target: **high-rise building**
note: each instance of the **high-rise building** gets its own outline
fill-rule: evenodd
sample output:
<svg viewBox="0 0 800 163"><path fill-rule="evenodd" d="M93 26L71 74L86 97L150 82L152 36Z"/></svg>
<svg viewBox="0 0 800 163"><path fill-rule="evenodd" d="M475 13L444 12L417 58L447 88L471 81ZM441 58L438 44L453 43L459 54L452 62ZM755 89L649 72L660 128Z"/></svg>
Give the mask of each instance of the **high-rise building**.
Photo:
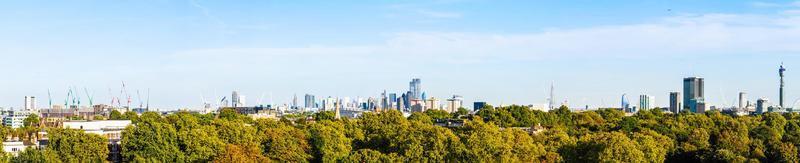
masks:
<svg viewBox="0 0 800 163"><path fill-rule="evenodd" d="M739 92L738 103L738 111L742 111L746 110L747 104L747 100L748 102L746 95L747 97L747 93L745 92Z"/></svg>
<svg viewBox="0 0 800 163"><path fill-rule="evenodd" d="M451 113L454 112L458 111L463 105L463 97L462 97L458 95L453 95L453 97L452 98L447 100L448 102L448 106L447 111Z"/></svg>
<svg viewBox="0 0 800 163"><path fill-rule="evenodd" d="M388 94L389 104L390 106L388 107L395 108L396 108L397 102L398 102L397 95L396 93L390 93Z"/></svg>
<svg viewBox="0 0 800 163"><path fill-rule="evenodd" d="M756 109L756 113L760 114L768 111L769 104L769 100L765 98L761 98L757 100Z"/></svg>
<svg viewBox="0 0 800 163"><path fill-rule="evenodd" d="M700 113L700 110L698 110L698 104L703 104L705 107L704 94L704 79L697 77L687 77L689 78L684 78L683 83L683 101L684 109L688 109L692 112L696 113Z"/></svg>
<svg viewBox="0 0 800 163"><path fill-rule="evenodd" d="M310 94L305 94L304 102L305 108L316 108L315 103L316 99L315 101L315 96Z"/></svg>
<svg viewBox="0 0 800 163"><path fill-rule="evenodd" d="M681 111L682 103L680 92L670 92L670 100L669 111L673 113L678 113Z"/></svg>
<svg viewBox="0 0 800 163"><path fill-rule="evenodd" d="M294 94L292 102L292 104L291 108L293 109L297 109L299 107L298 104L298 98L296 94Z"/></svg>
<svg viewBox="0 0 800 163"><path fill-rule="evenodd" d="M25 96L24 109L24 110L29 111L35 111L36 109L36 100L34 96Z"/></svg>
<svg viewBox="0 0 800 163"><path fill-rule="evenodd" d="M422 92L421 81L419 78L414 78L409 84L409 99L423 100L421 96L422 96Z"/></svg>
<svg viewBox="0 0 800 163"><path fill-rule="evenodd" d="M231 100L231 106L234 107L240 107L240 96L238 92L237 91L233 91L232 93Z"/></svg>
<svg viewBox="0 0 800 163"><path fill-rule="evenodd" d="M654 108L654 101L655 101L653 96L647 95L640 95L639 98L639 106L640 110L648 110Z"/></svg>
<svg viewBox="0 0 800 163"><path fill-rule="evenodd" d="M786 70L783 66L783 64L782 63L779 69L780 82L779 95L779 107L781 108L785 108L784 103L784 73Z"/></svg>
<svg viewBox="0 0 800 163"><path fill-rule="evenodd" d="M486 102L474 102L473 105L473 111L477 112L478 111L484 107L485 105L486 107Z"/></svg>

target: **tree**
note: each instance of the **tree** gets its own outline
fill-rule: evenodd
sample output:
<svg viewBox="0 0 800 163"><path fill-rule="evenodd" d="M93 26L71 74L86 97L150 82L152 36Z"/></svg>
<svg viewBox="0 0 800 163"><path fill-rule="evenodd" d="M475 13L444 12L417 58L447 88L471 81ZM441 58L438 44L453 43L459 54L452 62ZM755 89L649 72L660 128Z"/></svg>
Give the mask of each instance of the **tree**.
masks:
<svg viewBox="0 0 800 163"><path fill-rule="evenodd" d="M40 122L40 119L38 115L36 114L31 114L23 120L23 127L38 127Z"/></svg>
<svg viewBox="0 0 800 163"><path fill-rule="evenodd" d="M350 152L352 148L351 143L351 139L347 138L344 133L344 126L340 123L325 120L320 122L309 125L308 130L310 137L310 141L315 152L314 155L316 161L327 162L333 162L345 158Z"/></svg>
<svg viewBox="0 0 800 163"><path fill-rule="evenodd" d="M376 162L391 163L393 162L398 163L403 162L403 158L400 156L395 155L397 154L389 154L389 155L381 153L381 152L369 149L361 149L351 154L341 162Z"/></svg>
<svg viewBox="0 0 800 163"><path fill-rule="evenodd" d="M112 110L109 117L109 120L123 120L127 118L123 115L123 114L116 110Z"/></svg>
<svg viewBox="0 0 800 163"><path fill-rule="evenodd" d="M128 112L125 112L123 117L125 118L123 119L130 120L134 123L138 122L139 116L136 112L130 111L126 111Z"/></svg>
<svg viewBox="0 0 800 163"><path fill-rule="evenodd" d="M244 147L231 144L227 144L225 148L225 152L219 155L213 162L228 163L253 163L272 162L268 158L261 155L257 148L249 147Z"/></svg>
<svg viewBox="0 0 800 163"><path fill-rule="evenodd" d="M42 150L31 148L26 148L26 149L19 153L17 157L13 157L10 161L10 162L15 163L58 163L62 162L58 155L53 152L52 150L48 150L46 149Z"/></svg>
<svg viewBox="0 0 800 163"><path fill-rule="evenodd" d="M142 118L142 121L134 124L136 125L129 126L123 131L121 143L123 160L127 162L141 161L158 162L182 162L185 160L185 156L178 146L178 134L174 127L157 119L151 117L149 118Z"/></svg>
<svg viewBox="0 0 800 163"><path fill-rule="evenodd" d="M305 131L301 130L289 125L271 120L260 120L255 123L258 129L261 137L261 141L260 145L265 156L280 162L307 162L312 158L311 151L311 147L308 141L308 137Z"/></svg>
<svg viewBox="0 0 800 163"><path fill-rule="evenodd" d="M336 116L335 118L336 113L332 111L324 111L316 113L313 116L315 121L331 120L335 120Z"/></svg>
<svg viewBox="0 0 800 163"><path fill-rule="evenodd" d="M103 162L107 158L109 151L107 147L108 141L107 139L99 135L86 133L80 130L70 129L58 129L55 128L48 130L48 135L49 141L46 149L51 151L65 162Z"/></svg>
<svg viewBox="0 0 800 163"><path fill-rule="evenodd" d="M582 137L575 147L571 152L572 155L565 157L566 162L646 162L645 156L643 152L637 148L637 143L629 139L624 133L618 132L599 132L601 133L591 134Z"/></svg>

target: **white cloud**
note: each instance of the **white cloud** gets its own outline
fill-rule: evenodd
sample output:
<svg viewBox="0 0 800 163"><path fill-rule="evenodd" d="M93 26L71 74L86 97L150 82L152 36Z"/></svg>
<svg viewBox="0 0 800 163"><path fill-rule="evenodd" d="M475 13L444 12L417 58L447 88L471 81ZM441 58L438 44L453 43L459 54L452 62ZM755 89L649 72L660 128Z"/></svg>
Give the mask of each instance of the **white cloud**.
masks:
<svg viewBox="0 0 800 163"><path fill-rule="evenodd" d="M367 63L392 65L402 63L433 64L444 63L448 64L471 63L486 61L554 59L571 58L594 58L611 57L630 58L653 57L673 57L701 55L752 54L787 54L800 53L800 32L800 16L788 15L701 14L703 15L684 15L664 18L652 23L590 27L586 28L548 30L544 32L517 34L469 33L439 32L410 32L393 34L383 42L374 45L305 47L289 48L235 48L205 49L179 52L180 56L186 57L200 54L208 56L218 55L246 57L253 59L268 59L292 62L294 60L281 58L323 58L327 61L347 63L351 60L358 59Z"/></svg>
<svg viewBox="0 0 800 163"><path fill-rule="evenodd" d="M417 13L423 15L427 17L436 18L461 18L462 16L462 14L461 13L451 12L433 11L429 10L418 10Z"/></svg>

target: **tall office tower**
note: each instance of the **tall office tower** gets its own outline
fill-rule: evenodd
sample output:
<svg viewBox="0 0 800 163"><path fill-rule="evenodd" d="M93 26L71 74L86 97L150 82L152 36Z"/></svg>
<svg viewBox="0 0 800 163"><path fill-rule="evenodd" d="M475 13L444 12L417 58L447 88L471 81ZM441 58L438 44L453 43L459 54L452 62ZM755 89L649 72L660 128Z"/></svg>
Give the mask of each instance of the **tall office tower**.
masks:
<svg viewBox="0 0 800 163"><path fill-rule="evenodd" d="M421 80L418 78L414 78L409 84L409 99L416 100L420 100L423 98L421 97L422 93Z"/></svg>
<svg viewBox="0 0 800 163"><path fill-rule="evenodd" d="M403 94L403 99L405 106L404 110L405 109L409 109L411 104L410 101L411 103L411 91L409 91L405 94Z"/></svg>
<svg viewBox="0 0 800 163"><path fill-rule="evenodd" d="M315 105L315 99L314 95L309 94L305 94L304 102L305 104L305 108L313 108L317 107Z"/></svg>
<svg viewBox="0 0 800 163"><path fill-rule="evenodd" d="M398 101L397 98L397 94L395 93L389 93L388 97L389 99L389 104L390 106L388 107L395 108L396 106Z"/></svg>
<svg viewBox="0 0 800 163"><path fill-rule="evenodd" d="M783 63L781 63L781 65L779 69L780 82L779 97L779 105L781 108L785 108L784 105L784 72L787 70L783 67Z"/></svg>
<svg viewBox="0 0 800 163"><path fill-rule="evenodd" d="M238 92L237 91L233 91L232 93L231 100L231 106L234 107L240 107L239 105L240 101L240 97Z"/></svg>
<svg viewBox="0 0 800 163"><path fill-rule="evenodd" d="M389 99L386 91L384 90L382 94L381 95L380 104L380 108L383 109L390 108L389 104Z"/></svg>
<svg viewBox="0 0 800 163"><path fill-rule="evenodd" d="M25 96L24 109L24 110L28 111L32 111L36 110L36 101L34 96Z"/></svg>
<svg viewBox="0 0 800 163"><path fill-rule="evenodd" d="M756 113L760 114L763 113L767 112L769 110L767 110L769 106L769 100L765 98L761 97L763 98L761 98L757 100L756 109Z"/></svg>
<svg viewBox="0 0 800 163"><path fill-rule="evenodd" d="M673 113L679 113L681 110L682 105L681 102L682 102L680 92L670 92L670 100L669 111Z"/></svg>
<svg viewBox="0 0 800 163"><path fill-rule="evenodd" d="M689 109L691 112L698 113L702 110L698 110L698 104L705 104L704 99L704 79L697 77L689 77L683 79L683 101L684 109Z"/></svg>
<svg viewBox="0 0 800 163"><path fill-rule="evenodd" d="M647 95L640 95L639 98L639 110L646 110L644 111L654 108L654 97Z"/></svg>
<svg viewBox="0 0 800 163"><path fill-rule="evenodd" d="M747 104L747 100L748 102L746 95L747 97L747 93L745 92L739 92L738 103L738 111L742 111L746 110Z"/></svg>
<svg viewBox="0 0 800 163"><path fill-rule="evenodd" d="M294 94L291 108L293 109L297 109L298 107L298 98L296 94Z"/></svg>

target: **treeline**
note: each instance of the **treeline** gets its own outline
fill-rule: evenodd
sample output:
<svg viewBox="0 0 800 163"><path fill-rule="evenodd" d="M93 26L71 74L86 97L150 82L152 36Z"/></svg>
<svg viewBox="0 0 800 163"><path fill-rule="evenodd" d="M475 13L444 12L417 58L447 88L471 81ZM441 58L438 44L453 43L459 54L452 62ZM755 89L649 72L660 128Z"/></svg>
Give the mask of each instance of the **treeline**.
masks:
<svg viewBox="0 0 800 163"><path fill-rule="evenodd" d="M797 147L800 143L800 115L771 113L757 116L734 117L712 111L704 114L683 113L665 114L656 109L637 113L633 116L624 116L623 112L611 109L579 112L571 112L565 107L548 112L537 111L521 106L486 107L474 115L454 114L434 110L413 114L406 119L400 112L365 113L358 119L335 119L335 114L328 112L300 116L295 120L252 119L229 109L222 110L220 114L200 114L184 112L163 116L153 112L144 113L140 116L119 114L111 119L131 119L134 125L124 130L121 154L125 162L366 162L799 162L800 158ZM28 149L18 157L6 160L17 162L100 162L108 152L104 145L108 141L76 130L52 129L50 146L42 150ZM462 127L447 128L434 125L435 119L462 118L465 122ZM545 130L535 133L527 132L514 127L528 127L542 125ZM315 121L306 121L305 116L313 117Z"/></svg>

